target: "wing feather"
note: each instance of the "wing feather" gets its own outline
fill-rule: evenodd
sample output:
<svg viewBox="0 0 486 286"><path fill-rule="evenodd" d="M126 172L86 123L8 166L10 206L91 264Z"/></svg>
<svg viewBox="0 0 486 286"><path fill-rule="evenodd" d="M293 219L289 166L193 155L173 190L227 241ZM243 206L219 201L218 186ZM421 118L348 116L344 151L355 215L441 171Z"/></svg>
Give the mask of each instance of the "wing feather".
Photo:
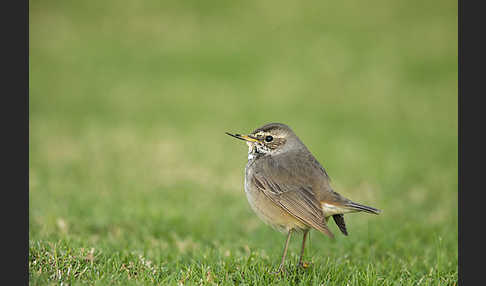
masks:
<svg viewBox="0 0 486 286"><path fill-rule="evenodd" d="M329 237L333 238L334 236L327 226L321 207L320 202L315 197L310 187L299 184L291 184L282 182L278 183L274 180L270 179L269 174L267 174L263 171L253 175L254 184L272 201L284 209L290 214L305 224L318 230Z"/></svg>

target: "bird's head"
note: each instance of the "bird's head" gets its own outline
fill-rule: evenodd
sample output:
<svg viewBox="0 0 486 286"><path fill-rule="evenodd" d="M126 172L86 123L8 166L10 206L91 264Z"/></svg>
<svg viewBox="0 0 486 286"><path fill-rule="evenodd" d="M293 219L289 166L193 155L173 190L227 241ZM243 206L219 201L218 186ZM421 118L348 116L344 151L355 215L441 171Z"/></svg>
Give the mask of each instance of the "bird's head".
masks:
<svg viewBox="0 0 486 286"><path fill-rule="evenodd" d="M274 155L288 151L292 148L298 148L304 145L302 143L288 125L280 123L270 123L256 129L248 135L234 134L226 132L226 134L246 142L249 147L249 153L266 154Z"/></svg>

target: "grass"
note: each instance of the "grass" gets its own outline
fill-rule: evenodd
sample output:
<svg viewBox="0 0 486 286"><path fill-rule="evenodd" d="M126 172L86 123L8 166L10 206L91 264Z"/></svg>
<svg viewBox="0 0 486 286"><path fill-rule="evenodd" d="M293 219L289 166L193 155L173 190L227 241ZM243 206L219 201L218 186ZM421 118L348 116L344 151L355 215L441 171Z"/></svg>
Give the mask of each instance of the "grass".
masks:
<svg viewBox="0 0 486 286"><path fill-rule="evenodd" d="M202 1L82 1L31 1L30 6L29 282L33 285L119 284L124 285L268 285L457 285L457 210L457 3L451 1L361 2ZM352 200L384 210L381 215L346 214L349 236L343 236L332 222L330 228L336 235L335 242L314 231L304 257L311 263L307 270L296 269L301 237L294 234L289 249L286 274L278 277L270 274L278 265L285 237L262 223L250 209L243 191L243 172L246 161L246 146L223 134L227 131L246 133L270 121L289 124L328 171L335 190Z"/></svg>

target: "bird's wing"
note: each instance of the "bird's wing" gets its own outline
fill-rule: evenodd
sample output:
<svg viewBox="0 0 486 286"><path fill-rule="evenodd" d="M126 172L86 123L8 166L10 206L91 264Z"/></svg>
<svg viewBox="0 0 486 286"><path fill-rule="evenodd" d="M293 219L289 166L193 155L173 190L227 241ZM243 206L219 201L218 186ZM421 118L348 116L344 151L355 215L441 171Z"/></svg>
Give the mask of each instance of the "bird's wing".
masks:
<svg viewBox="0 0 486 286"><path fill-rule="evenodd" d="M258 187L270 200L281 207L297 219L306 224L333 238L334 236L328 228L322 211L320 202L315 197L310 186L303 184L301 180L289 180L289 176L293 176L286 169L277 166L267 167L260 168L253 174L252 179L254 185Z"/></svg>

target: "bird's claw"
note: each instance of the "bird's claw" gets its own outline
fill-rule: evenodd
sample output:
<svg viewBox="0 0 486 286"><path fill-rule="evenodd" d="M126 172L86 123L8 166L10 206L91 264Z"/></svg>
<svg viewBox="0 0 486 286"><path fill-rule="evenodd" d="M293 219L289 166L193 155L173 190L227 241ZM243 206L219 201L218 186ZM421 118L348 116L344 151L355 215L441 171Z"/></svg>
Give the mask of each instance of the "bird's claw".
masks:
<svg viewBox="0 0 486 286"><path fill-rule="evenodd" d="M310 263L306 262L299 262L299 267L301 267L305 269L309 267L310 265Z"/></svg>
<svg viewBox="0 0 486 286"><path fill-rule="evenodd" d="M272 273L270 274L277 275L283 273L285 273L285 267L284 269L283 265L280 265L277 271L270 272Z"/></svg>

